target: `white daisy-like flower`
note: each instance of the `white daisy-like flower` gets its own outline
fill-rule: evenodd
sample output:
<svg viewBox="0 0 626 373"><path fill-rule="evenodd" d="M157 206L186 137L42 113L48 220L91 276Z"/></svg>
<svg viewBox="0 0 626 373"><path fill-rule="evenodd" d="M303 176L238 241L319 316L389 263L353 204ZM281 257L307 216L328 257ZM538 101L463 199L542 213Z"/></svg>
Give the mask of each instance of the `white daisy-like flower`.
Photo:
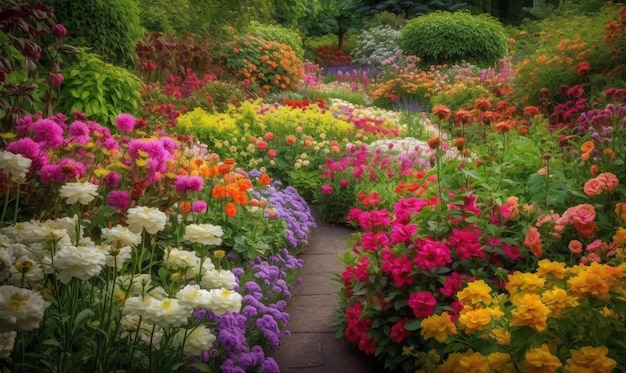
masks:
<svg viewBox="0 0 626 373"><path fill-rule="evenodd" d="M12 350L13 350L17 333L16 331L10 331L12 332L0 333L0 358L8 358L11 354Z"/></svg>
<svg viewBox="0 0 626 373"><path fill-rule="evenodd" d="M105 254L95 246L82 246L84 245L74 246L70 245L62 247L54 256L53 263L55 268L59 271L57 276L60 282L68 284L72 278L76 277L82 280L87 280L99 274L106 262Z"/></svg>
<svg viewBox="0 0 626 373"><path fill-rule="evenodd" d="M223 288L231 290L235 288L237 284L236 278L232 271L226 270L211 270L204 273L201 280L201 284L204 288L209 289L214 289Z"/></svg>
<svg viewBox="0 0 626 373"><path fill-rule="evenodd" d="M142 239L140 233L135 233L126 227L119 224L111 228L101 228L101 235L105 243L116 244L122 246L131 246L135 247L139 245Z"/></svg>
<svg viewBox="0 0 626 373"><path fill-rule="evenodd" d="M135 296L146 293L151 286L151 276L148 274L135 274L133 275L126 275L118 276L115 281L115 285L118 290L122 293L130 295Z"/></svg>
<svg viewBox="0 0 626 373"><path fill-rule="evenodd" d="M135 233L140 233L145 229L150 234L155 234L164 229L167 222L167 218L166 214L157 209L143 206L139 206L128 209L127 220L128 228Z"/></svg>
<svg viewBox="0 0 626 373"><path fill-rule="evenodd" d="M12 331L26 331L36 329L43 318L44 312L51 303L44 300L41 294L32 290L18 287L11 285L0 286L0 333L4 333Z"/></svg>
<svg viewBox="0 0 626 373"><path fill-rule="evenodd" d="M212 245L216 246L222 244L222 237L224 233L222 227L220 226L209 224L191 224L185 227L185 231L183 239L194 243L199 243L205 245Z"/></svg>
<svg viewBox="0 0 626 373"><path fill-rule="evenodd" d="M11 176L18 177L25 177L32 163L32 159L24 157L20 154L16 154L6 151L0 151L0 172Z"/></svg>
<svg viewBox="0 0 626 373"><path fill-rule="evenodd" d="M240 312L241 308L242 301L242 297L239 293L226 289L223 288L219 289L213 289L208 292L211 294L209 306L208 305L207 309L213 312L217 315L221 315L230 312Z"/></svg>
<svg viewBox="0 0 626 373"><path fill-rule="evenodd" d="M62 186L58 194L65 199L66 204L73 204L77 202L83 205L89 204L97 195L98 186L89 182L68 182Z"/></svg>
<svg viewBox="0 0 626 373"><path fill-rule="evenodd" d="M149 307L152 297L148 295L144 296L132 296L125 299L122 309L122 315L141 316L145 311L145 309Z"/></svg>
<svg viewBox="0 0 626 373"><path fill-rule="evenodd" d="M140 341L146 345L151 345L152 349L155 350L160 349L160 344L164 334L163 330L161 327L152 325L144 321L137 315L124 315L120 322L122 329L121 337L125 338L130 335L134 336L137 331L139 332Z"/></svg>
<svg viewBox="0 0 626 373"><path fill-rule="evenodd" d="M159 300L151 298L148 307L144 309L143 317L145 318L146 322L163 327L179 327L187 322L188 318L192 315L192 309L182 304L178 299L170 298Z"/></svg>

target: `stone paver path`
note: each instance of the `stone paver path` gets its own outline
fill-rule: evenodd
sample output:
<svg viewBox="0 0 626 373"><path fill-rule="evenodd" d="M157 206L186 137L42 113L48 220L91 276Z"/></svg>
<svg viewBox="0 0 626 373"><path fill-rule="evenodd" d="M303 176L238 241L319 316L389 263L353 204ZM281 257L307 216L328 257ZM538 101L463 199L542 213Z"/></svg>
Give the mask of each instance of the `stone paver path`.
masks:
<svg viewBox="0 0 626 373"><path fill-rule="evenodd" d="M302 283L296 286L288 303L287 312L291 315L287 328L291 333L291 337L282 340L280 348L274 355L282 373L372 373L385 371L376 363L375 358L366 356L342 339L335 339L336 327L332 325L333 321L332 312L338 306L339 298L337 294L338 284L331 279L334 274L341 273L344 268L338 258L346 249L346 240L353 231L348 227L327 224L321 221L315 207L312 207L312 213L316 220L318 227L314 229L307 248L302 256L304 266L300 273Z"/></svg>

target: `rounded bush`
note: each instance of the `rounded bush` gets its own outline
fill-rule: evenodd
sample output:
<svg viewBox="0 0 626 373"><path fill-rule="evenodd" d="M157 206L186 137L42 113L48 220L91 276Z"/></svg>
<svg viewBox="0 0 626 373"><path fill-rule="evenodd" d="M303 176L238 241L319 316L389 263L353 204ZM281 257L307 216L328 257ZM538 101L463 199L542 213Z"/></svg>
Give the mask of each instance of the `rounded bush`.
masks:
<svg viewBox="0 0 626 373"><path fill-rule="evenodd" d="M424 63L433 65L458 63L464 61L483 67L493 66L506 54L508 40L503 25L497 20L489 15L483 14L475 16L465 12L434 12L411 20L402 30L399 43L405 54L419 56Z"/></svg>
<svg viewBox="0 0 626 373"><path fill-rule="evenodd" d="M301 36L294 30L278 25L267 25L253 22L249 30L251 34L268 41L276 41L276 42L288 45L292 48L297 57L303 60L304 56L303 41Z"/></svg>
<svg viewBox="0 0 626 373"><path fill-rule="evenodd" d="M400 36L400 31L394 29L390 26L382 25L363 31L357 36L355 48L353 49L352 54L355 62L360 65L366 66L366 65L378 67L385 60L394 55L399 48L398 40Z"/></svg>

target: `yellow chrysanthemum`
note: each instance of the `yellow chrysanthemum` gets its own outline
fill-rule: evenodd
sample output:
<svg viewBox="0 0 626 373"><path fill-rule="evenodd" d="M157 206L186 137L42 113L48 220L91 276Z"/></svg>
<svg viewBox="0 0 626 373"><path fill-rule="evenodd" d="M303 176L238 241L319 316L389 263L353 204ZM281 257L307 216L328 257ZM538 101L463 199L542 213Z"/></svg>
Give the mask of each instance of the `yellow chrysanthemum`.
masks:
<svg viewBox="0 0 626 373"><path fill-rule="evenodd" d="M516 307L511 313L512 319L510 325L513 326L528 326L538 331L544 331L547 327L547 318L550 313L550 309L544 304L542 302L538 294L526 294L515 299L513 303Z"/></svg>
<svg viewBox="0 0 626 373"><path fill-rule="evenodd" d="M551 312L551 316L559 317L563 311L569 308L574 307L578 305L576 298L571 296L564 289L558 288L546 291L541 295L541 299L545 305L549 308Z"/></svg>
<svg viewBox="0 0 626 373"><path fill-rule="evenodd" d="M538 267L536 271L537 275L542 278L551 277L558 279L563 279L566 272L565 268L566 264L561 262L555 262L548 259L543 259L538 262Z"/></svg>
<svg viewBox="0 0 626 373"><path fill-rule="evenodd" d="M481 308L474 309L468 306L467 306L462 310L458 320L459 324L464 328L466 333L471 333L482 330L484 326L488 325L491 322L492 318L490 310Z"/></svg>
<svg viewBox="0 0 626 373"><path fill-rule="evenodd" d="M507 328L501 327L497 327L499 328L494 328L491 332L493 337L499 345L510 345L511 337L509 332Z"/></svg>
<svg viewBox="0 0 626 373"><path fill-rule="evenodd" d="M460 359L459 364L460 371L466 373L490 373L490 366L488 361L486 357L477 352L470 355L466 356Z"/></svg>
<svg viewBox="0 0 626 373"><path fill-rule="evenodd" d="M503 373L514 372L514 367L511 362L511 358L509 354L499 352L495 352L488 355L487 358L490 368L492 372L498 372Z"/></svg>
<svg viewBox="0 0 626 373"><path fill-rule="evenodd" d="M557 369L563 365L559 359L559 358L553 355L546 344L545 344L538 348L529 349L525 354L526 372L531 373L550 373L557 372Z"/></svg>
<svg viewBox="0 0 626 373"><path fill-rule="evenodd" d="M513 299L513 297L519 294L528 293L538 293L544 288L545 284L545 280L536 274L517 271L507 277L509 281L506 286Z"/></svg>
<svg viewBox="0 0 626 373"><path fill-rule="evenodd" d="M609 350L603 346L598 347L586 346L578 350L571 350L572 355L571 358L567 360L564 368L564 372L569 373L581 373L585 372L602 373L606 373L613 372L613 370L617 365L616 361L606 356Z"/></svg>
<svg viewBox="0 0 626 373"><path fill-rule="evenodd" d="M491 293L492 291L491 287L483 280L478 280L469 283L464 289L457 293L458 300L464 305L474 305L479 303L483 303L486 305L490 305L492 301Z"/></svg>
<svg viewBox="0 0 626 373"><path fill-rule="evenodd" d="M446 311L440 315L432 315L422 320L420 324L422 336L426 339L435 338L439 342L443 343L447 340L449 336L457 333L456 327L450 316Z"/></svg>

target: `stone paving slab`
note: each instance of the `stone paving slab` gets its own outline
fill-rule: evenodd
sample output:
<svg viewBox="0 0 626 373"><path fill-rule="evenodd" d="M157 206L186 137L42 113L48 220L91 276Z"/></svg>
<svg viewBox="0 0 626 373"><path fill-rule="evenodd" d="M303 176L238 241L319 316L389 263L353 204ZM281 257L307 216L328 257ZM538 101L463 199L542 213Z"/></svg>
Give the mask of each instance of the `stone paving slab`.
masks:
<svg viewBox="0 0 626 373"><path fill-rule="evenodd" d="M331 275L337 273L341 273L345 268L335 255L306 254L301 256L301 257L306 264L299 273L302 275L314 273L320 273L327 274Z"/></svg>
<svg viewBox="0 0 626 373"><path fill-rule="evenodd" d="M289 302L289 307L304 306L314 307L319 306L331 306L336 307L339 302L339 296L336 294L325 294L298 294L298 296L294 296Z"/></svg>
<svg viewBox="0 0 626 373"><path fill-rule="evenodd" d="M293 333L332 333L336 331L336 327L332 325L333 321L333 316L332 316L335 306L308 306L289 306L287 311L290 316L289 325L288 329Z"/></svg>
<svg viewBox="0 0 626 373"><path fill-rule="evenodd" d="M293 299L294 297L302 295L325 295L334 294L338 289L338 283L332 280L332 274L328 273L309 273L301 276L302 282L291 291Z"/></svg>

